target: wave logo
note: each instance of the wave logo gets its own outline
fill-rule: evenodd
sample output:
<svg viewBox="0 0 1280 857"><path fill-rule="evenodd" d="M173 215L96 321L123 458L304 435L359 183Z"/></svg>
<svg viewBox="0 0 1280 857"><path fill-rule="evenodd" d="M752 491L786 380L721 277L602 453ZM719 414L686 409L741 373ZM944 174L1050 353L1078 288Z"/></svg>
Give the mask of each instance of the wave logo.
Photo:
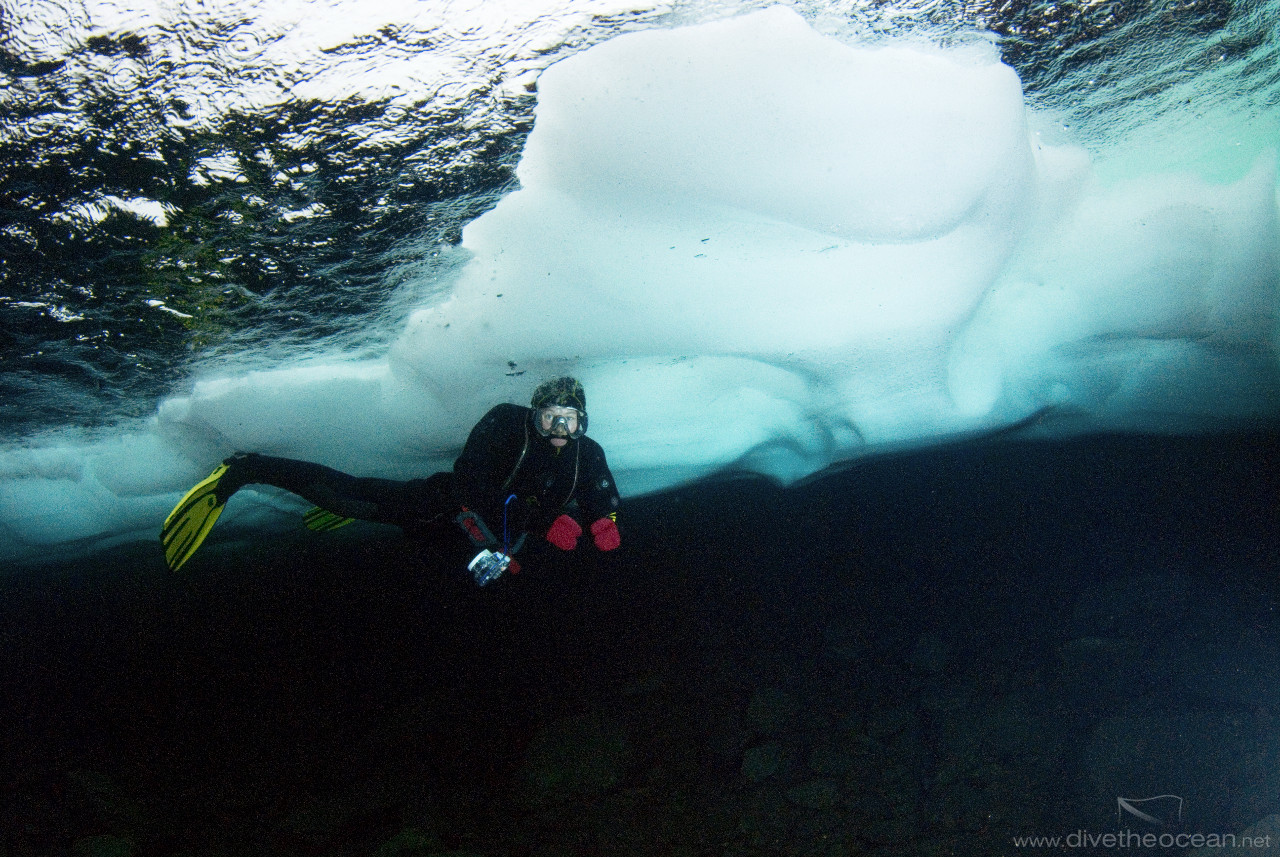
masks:
<svg viewBox="0 0 1280 857"><path fill-rule="evenodd" d="M1147 798L1133 798L1117 797L1117 821L1122 824L1125 814L1159 826L1180 823L1182 819L1183 799L1175 795L1161 795Z"/></svg>

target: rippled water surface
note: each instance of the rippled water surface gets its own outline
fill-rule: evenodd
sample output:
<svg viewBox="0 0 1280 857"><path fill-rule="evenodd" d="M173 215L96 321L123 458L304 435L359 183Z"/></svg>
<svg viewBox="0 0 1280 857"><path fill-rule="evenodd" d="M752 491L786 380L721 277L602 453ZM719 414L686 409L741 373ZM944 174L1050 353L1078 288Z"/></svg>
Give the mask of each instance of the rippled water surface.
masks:
<svg viewBox="0 0 1280 857"><path fill-rule="evenodd" d="M0 12L0 200L0 423L12 434L70 422L97 425L152 411L156 397L178 385L196 357L271 356L328 348L375 351L395 334L405 308L443 289L462 227L507 192L532 119L538 71L571 53L632 29L681 25L771 4L763 2L701 2L648 5L613 0L520 2L334 2L20 3L6 0ZM1046 132L1066 135L1109 157L1114 172L1162 166L1193 168L1210 178L1232 178L1275 138L1280 86L1275 3L1210 0L982 4L943 1L793 3L816 26L850 42L911 34L945 42L990 38L1020 75Z"/></svg>

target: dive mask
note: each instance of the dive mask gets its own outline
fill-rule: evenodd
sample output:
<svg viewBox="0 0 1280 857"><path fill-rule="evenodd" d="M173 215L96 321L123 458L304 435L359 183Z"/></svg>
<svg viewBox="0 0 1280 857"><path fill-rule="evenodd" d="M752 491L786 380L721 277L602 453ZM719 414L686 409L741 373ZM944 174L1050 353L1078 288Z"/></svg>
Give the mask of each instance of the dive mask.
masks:
<svg viewBox="0 0 1280 857"><path fill-rule="evenodd" d="M585 435L587 424L587 414L574 408L555 405L548 405L534 410L534 428L544 437L562 437L577 439Z"/></svg>

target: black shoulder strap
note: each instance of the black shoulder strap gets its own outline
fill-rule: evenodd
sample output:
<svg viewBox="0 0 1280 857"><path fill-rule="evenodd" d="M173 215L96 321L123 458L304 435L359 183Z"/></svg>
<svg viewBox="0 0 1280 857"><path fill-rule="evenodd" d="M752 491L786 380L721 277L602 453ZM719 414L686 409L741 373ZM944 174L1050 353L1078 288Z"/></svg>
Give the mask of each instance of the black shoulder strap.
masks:
<svg viewBox="0 0 1280 857"><path fill-rule="evenodd" d="M572 500L575 492L579 474L581 451L582 445L580 441L576 443L575 456L575 467L573 480L568 494L563 504L566 505Z"/></svg>
<svg viewBox="0 0 1280 857"><path fill-rule="evenodd" d="M530 441L529 432L529 423L527 419L524 422L524 444L515 464L509 475L503 484L501 491L504 494L509 491L514 483L515 479L528 451ZM575 474L575 483L576 481L576 472Z"/></svg>

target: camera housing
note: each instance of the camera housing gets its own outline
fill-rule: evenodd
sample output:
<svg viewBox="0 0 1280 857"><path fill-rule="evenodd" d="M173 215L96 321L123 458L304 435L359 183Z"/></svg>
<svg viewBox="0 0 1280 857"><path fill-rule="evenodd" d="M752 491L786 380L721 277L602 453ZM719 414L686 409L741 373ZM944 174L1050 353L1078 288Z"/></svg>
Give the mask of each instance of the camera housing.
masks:
<svg viewBox="0 0 1280 857"><path fill-rule="evenodd" d="M468 570L472 573L477 585L484 586L502 576L510 566L511 557L505 554L486 549L476 555L468 565Z"/></svg>

